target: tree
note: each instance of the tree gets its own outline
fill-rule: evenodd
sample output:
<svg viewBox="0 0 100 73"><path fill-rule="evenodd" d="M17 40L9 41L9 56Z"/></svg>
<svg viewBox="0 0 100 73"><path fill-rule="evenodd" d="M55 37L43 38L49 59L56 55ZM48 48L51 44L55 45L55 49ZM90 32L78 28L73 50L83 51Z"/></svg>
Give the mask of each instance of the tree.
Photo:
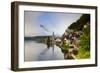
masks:
<svg viewBox="0 0 100 73"><path fill-rule="evenodd" d="M80 19L75 22L74 22L67 28L70 29L77 31L81 30L82 31L85 24L88 22L90 23L90 14L83 14L80 18Z"/></svg>

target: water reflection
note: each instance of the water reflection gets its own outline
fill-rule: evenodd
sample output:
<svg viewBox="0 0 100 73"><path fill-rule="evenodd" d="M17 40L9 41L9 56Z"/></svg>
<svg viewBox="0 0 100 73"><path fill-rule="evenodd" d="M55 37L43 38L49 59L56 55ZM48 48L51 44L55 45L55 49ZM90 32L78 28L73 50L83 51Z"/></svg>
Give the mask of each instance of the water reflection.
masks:
<svg viewBox="0 0 100 73"><path fill-rule="evenodd" d="M25 59L24 57L25 61L40 61L53 60L64 60L64 58L63 53L62 53L60 48L55 45L54 46L54 50L53 52L53 47L49 46L49 47L45 44L44 43L40 43L33 41L25 41Z"/></svg>

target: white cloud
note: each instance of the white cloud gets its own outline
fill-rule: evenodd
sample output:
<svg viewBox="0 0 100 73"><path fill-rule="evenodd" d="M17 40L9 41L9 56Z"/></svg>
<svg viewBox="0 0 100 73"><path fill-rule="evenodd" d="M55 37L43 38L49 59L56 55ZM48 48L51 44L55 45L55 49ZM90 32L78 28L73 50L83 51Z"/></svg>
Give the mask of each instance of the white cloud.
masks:
<svg viewBox="0 0 100 73"><path fill-rule="evenodd" d="M35 12L27 11L29 12L25 12L25 36L32 36L37 35L35 36L42 35L46 35L50 34L48 35L52 34L52 32L55 32L55 34L62 35L69 25L73 23L74 22L79 19L82 14L67 13L52 13L52 18L55 20L53 21L57 23L54 23L50 20L49 19L47 20L48 19L44 20L48 23L44 26L51 32L48 32L47 32L41 28L39 23L43 23L41 22L38 23L37 20L38 22L37 18L42 15L44 15L42 13L44 12Z"/></svg>

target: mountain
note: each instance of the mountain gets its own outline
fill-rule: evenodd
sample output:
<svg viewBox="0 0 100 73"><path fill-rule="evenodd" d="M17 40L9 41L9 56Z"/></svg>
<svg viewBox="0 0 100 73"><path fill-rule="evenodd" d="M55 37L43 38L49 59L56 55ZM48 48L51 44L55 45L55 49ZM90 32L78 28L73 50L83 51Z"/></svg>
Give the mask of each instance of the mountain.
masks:
<svg viewBox="0 0 100 73"><path fill-rule="evenodd" d="M86 25L88 22L90 25L90 14L84 14L79 18L81 19L79 19L75 22L74 22L67 28L70 29L77 31L81 31L83 29L84 25Z"/></svg>

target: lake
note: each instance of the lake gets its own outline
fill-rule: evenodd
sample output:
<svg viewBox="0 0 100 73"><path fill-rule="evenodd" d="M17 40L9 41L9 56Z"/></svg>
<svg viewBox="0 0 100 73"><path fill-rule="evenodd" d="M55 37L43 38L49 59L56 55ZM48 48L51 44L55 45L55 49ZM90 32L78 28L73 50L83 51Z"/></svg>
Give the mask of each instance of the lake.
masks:
<svg viewBox="0 0 100 73"><path fill-rule="evenodd" d="M55 45L54 46L54 51L52 47L48 48L47 49L47 45L43 43L39 43L35 41L25 41L25 45L24 43L25 47L24 45L25 48L24 53L25 51L24 56L24 61L41 61L54 60L64 60L64 56L63 53L62 53L60 48Z"/></svg>

